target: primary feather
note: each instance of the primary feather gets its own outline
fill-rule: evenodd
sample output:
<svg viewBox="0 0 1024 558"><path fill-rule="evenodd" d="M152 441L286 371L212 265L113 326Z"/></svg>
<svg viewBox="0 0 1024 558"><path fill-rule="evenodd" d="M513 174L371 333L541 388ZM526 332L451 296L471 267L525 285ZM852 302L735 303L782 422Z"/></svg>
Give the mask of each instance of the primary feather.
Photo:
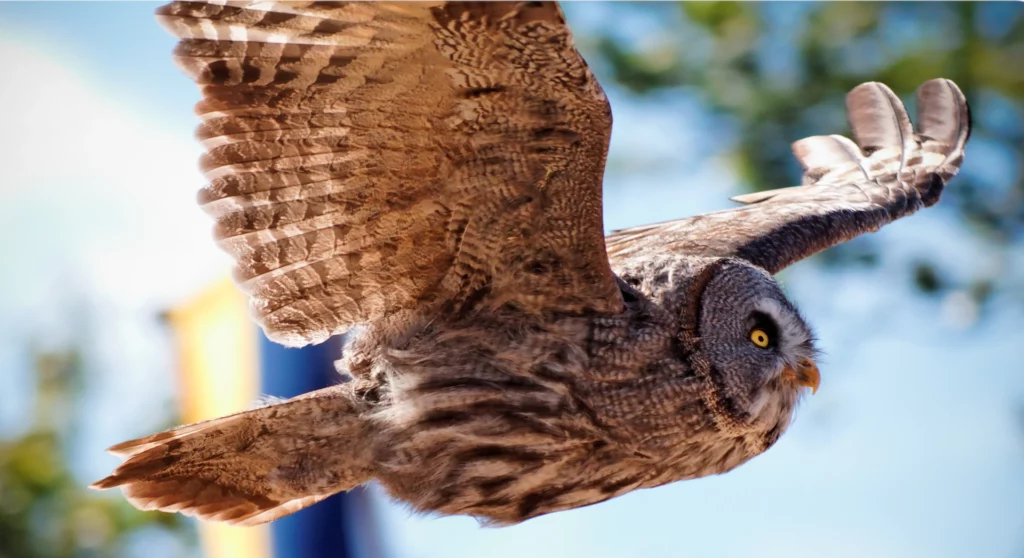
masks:
<svg viewBox="0 0 1024 558"><path fill-rule="evenodd" d="M748 206L618 231L606 238L612 262L665 252L741 257L773 273L813 254L911 214L938 201L945 183L958 173L970 129L969 109L962 93L952 81L937 78L921 85L918 98L920 128L916 133L901 102L889 88L879 83L865 83L853 89L847 97L847 108L856 143L842 136L815 136L794 142L794 153L805 169L804 185L734 197Z"/></svg>

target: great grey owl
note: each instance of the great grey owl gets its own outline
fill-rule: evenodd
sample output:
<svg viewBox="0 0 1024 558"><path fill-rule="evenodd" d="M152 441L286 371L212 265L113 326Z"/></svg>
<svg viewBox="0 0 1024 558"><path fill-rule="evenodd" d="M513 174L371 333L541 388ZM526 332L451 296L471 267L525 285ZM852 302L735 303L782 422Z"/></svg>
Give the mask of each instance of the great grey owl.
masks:
<svg viewBox="0 0 1024 558"><path fill-rule="evenodd" d="M737 197L742 207L603 235L602 178L611 127L610 103L574 46L560 7L552 3L176 2L158 9L158 20L180 39L174 59L201 87L199 138L208 150L200 165L211 183L199 193L199 204L216 219L215 239L236 261L235 280L251 298L252 313L271 339L293 347L317 342L359 326L341 361L352 381L275 404L115 445L110 451L126 460L94 488L120 487L134 505L245 525L270 521L371 480L418 510L470 515L498 525L599 502L633 490L729 471L769 448L785 431L800 395L820 384L811 331L771 276L791 263L933 204L961 165L971 123L965 98L953 82L936 78L919 88L916 131L897 96L881 83L865 83L851 90L846 101L854 139L824 135L796 141L793 152L806 170L803 185Z"/></svg>

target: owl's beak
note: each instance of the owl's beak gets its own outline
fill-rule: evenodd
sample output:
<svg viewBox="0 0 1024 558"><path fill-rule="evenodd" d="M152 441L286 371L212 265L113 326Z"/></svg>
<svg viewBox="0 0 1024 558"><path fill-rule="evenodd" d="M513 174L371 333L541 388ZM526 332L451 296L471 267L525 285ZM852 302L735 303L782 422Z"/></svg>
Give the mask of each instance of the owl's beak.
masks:
<svg viewBox="0 0 1024 558"><path fill-rule="evenodd" d="M816 393L820 384L820 373L816 364L809 359L803 359L798 366L794 367L788 366L783 370L783 378L799 386L808 387L812 389L812 394Z"/></svg>

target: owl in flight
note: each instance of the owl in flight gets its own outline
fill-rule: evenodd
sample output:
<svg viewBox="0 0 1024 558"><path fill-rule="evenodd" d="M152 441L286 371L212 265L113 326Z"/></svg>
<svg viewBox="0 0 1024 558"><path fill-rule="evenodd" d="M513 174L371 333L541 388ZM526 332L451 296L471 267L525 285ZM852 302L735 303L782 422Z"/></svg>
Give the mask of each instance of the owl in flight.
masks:
<svg viewBox="0 0 1024 558"><path fill-rule="evenodd" d="M785 432L800 396L820 384L812 332L772 276L796 261L934 204L962 163L970 127L969 108L958 86L945 79L928 80L918 91L916 129L896 94L880 83L864 83L848 93L847 107L855 141L837 135L802 138L792 149L805 170L803 185L736 197L733 209L603 235L602 180L612 121L608 100L574 45L562 12L555 3L174 2L157 10L159 21L180 39L174 59L201 87L199 138L207 149L200 165L210 181L197 198L216 223L215 240L236 259L235 281L251 300L251 313L271 339L293 347L318 342L356 327L341 362L353 380L285 401L119 444L109 450L126 461L94 488L120 487L133 505L237 524L265 523L372 480L417 510L470 515L495 524L513 524L542 514L589 505L638 489L729 471L766 450Z"/></svg>

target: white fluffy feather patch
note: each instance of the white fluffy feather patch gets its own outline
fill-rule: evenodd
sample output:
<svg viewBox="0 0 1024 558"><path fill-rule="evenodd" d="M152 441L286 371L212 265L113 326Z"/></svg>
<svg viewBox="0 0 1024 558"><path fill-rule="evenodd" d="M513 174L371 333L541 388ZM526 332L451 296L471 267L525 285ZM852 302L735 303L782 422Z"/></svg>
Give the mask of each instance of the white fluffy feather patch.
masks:
<svg viewBox="0 0 1024 558"><path fill-rule="evenodd" d="M804 359L814 357L812 345L813 335L795 310L783 306L779 301L769 298L763 298L756 303L755 308L767 315L778 325L780 332L779 351L786 363L796 365Z"/></svg>

